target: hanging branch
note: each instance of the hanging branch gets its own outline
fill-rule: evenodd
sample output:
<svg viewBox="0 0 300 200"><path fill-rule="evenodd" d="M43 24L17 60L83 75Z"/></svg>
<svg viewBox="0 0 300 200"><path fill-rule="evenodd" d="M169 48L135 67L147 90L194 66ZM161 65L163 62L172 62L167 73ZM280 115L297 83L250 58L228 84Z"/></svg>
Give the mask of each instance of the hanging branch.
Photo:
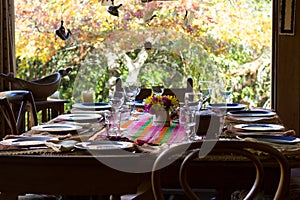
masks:
<svg viewBox="0 0 300 200"><path fill-rule="evenodd" d="M50 33L48 34L52 33L49 31L41 30L40 28L37 24L37 22L34 22L34 28L37 29L38 32L41 33Z"/></svg>

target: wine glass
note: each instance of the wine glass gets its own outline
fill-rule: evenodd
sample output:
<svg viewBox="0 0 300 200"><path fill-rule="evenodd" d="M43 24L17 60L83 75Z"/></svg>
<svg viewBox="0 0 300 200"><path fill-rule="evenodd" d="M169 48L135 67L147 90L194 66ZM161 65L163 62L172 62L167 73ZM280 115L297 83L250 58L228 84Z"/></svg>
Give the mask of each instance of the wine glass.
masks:
<svg viewBox="0 0 300 200"><path fill-rule="evenodd" d="M220 93L223 98L225 98L226 105L227 104L228 104L233 92L233 86L231 80L223 80L221 84Z"/></svg>
<svg viewBox="0 0 300 200"><path fill-rule="evenodd" d="M125 98L125 95L123 91L115 91L109 98L110 105L111 105L113 110L119 110L122 106L124 102Z"/></svg>
<svg viewBox="0 0 300 200"><path fill-rule="evenodd" d="M152 87L152 91L154 95L162 95L164 92L164 83L162 82L154 82L156 81L152 82L151 87Z"/></svg>
<svg viewBox="0 0 300 200"><path fill-rule="evenodd" d="M123 91L116 91L109 97L109 101L112 108L111 115L111 116L113 119L113 128L110 128L110 132L114 133L116 136L121 134L120 127L120 118L121 114L120 109L122 106L124 102L125 96Z"/></svg>
<svg viewBox="0 0 300 200"><path fill-rule="evenodd" d="M186 130L188 141L197 139L196 138L196 132L195 128L196 124L196 113L199 112L202 106L203 101L204 97L203 93L199 92L193 92L189 93L185 93L185 109L181 110L185 113L183 113L185 121L184 122L185 132Z"/></svg>
<svg viewBox="0 0 300 200"><path fill-rule="evenodd" d="M210 81L199 81L199 92L202 93L203 97L203 101L202 104L204 104L209 98L212 92L212 82Z"/></svg>
<svg viewBox="0 0 300 200"><path fill-rule="evenodd" d="M141 84L138 82L125 82L124 85L124 90L126 97L129 101L131 101L132 106L131 107L130 116L130 120L136 120L138 119L132 116L132 112L136 111L135 110L135 106L134 102L136 97L140 92L141 88Z"/></svg>

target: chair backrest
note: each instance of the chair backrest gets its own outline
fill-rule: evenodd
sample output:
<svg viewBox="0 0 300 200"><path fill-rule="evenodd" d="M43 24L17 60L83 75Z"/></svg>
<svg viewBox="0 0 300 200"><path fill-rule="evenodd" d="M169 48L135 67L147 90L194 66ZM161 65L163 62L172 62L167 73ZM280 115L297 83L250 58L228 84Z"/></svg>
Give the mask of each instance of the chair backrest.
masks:
<svg viewBox="0 0 300 200"><path fill-rule="evenodd" d="M197 162L197 165L201 164L201 159L206 158L206 155L224 155L225 152L229 155L238 155L249 159L253 164L256 170L256 176L251 188L244 199L253 199L259 192L263 182L264 176L264 169L261 161L256 153L258 152L264 152L271 156L278 162L280 169L280 178L276 193L273 199L280 200L286 198L289 184L290 174L290 169L287 161L281 152L267 144L242 141L210 141L208 140L204 142L200 141L191 143L181 144L166 150L159 155L154 164L152 174L152 189L155 199L164 199L160 180L160 171L169 163L176 160L181 162L179 174L179 181L182 188L188 198L198 200L199 198L192 190L188 182L188 173L187 173L192 162ZM210 161L217 164L220 157L216 157ZM203 144L209 148L201 148ZM206 164L209 160L207 159L205 160ZM236 163L238 166L239 162Z"/></svg>
<svg viewBox="0 0 300 200"><path fill-rule="evenodd" d="M7 123L9 127L12 134L17 133L16 121L12 110L8 101L6 97L4 96L0 96L0 108L2 115Z"/></svg>
<svg viewBox="0 0 300 200"><path fill-rule="evenodd" d="M16 135L20 134L27 129L29 129L31 125L37 125L38 123L36 107L32 94L30 91L22 90L13 90L11 91L6 91L0 92L1 102L0 100L1 106L1 110L3 114L5 119L11 130L11 134L16 134ZM28 110L29 111L29 115L30 121L29 118L26 124L25 120L25 117Z"/></svg>
<svg viewBox="0 0 300 200"><path fill-rule="evenodd" d="M192 78L188 78L187 81L186 87L182 88L168 88L164 90L164 95L169 95L176 96L179 101L180 102L184 102L185 93L190 92L194 91L193 90L193 80Z"/></svg>
<svg viewBox="0 0 300 200"><path fill-rule="evenodd" d="M193 90L193 82L192 78L187 78L186 87L180 88L166 88L164 91L163 95L169 95L176 96L180 102L184 102L184 96L186 92L192 92ZM146 98L152 94L152 89L150 88L142 88L140 92L136 98L136 100L142 100ZM116 83L116 90L121 90L122 88L122 82L120 78L117 78Z"/></svg>

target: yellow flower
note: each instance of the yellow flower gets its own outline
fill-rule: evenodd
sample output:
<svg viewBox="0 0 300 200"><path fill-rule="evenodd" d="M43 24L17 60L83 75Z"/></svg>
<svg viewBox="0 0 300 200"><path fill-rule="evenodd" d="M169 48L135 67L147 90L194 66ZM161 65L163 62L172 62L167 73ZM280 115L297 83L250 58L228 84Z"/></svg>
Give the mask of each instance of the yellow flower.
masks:
<svg viewBox="0 0 300 200"><path fill-rule="evenodd" d="M153 105L158 105L162 107L167 110L178 107L179 106L179 102L177 98L175 96L167 95L154 95L147 97L145 100L145 111L147 111L148 112Z"/></svg>

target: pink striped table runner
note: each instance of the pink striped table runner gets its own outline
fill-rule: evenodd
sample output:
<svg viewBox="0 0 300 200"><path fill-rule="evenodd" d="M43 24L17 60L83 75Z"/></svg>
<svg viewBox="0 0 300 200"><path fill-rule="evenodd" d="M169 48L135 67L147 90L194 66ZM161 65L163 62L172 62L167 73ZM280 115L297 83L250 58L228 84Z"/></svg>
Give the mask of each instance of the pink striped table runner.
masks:
<svg viewBox="0 0 300 200"><path fill-rule="evenodd" d="M170 127L153 126L152 123L152 115L148 114L143 114L145 115L140 115L138 121L133 121L129 120L124 122L121 126L123 131L123 137L127 137L129 139L134 141L141 140L148 143L160 144L167 143L179 143L184 141L185 139L185 133L184 128L182 125L181 127L179 123L171 123ZM106 129L103 129L94 136L93 139L94 140L100 139L106 136Z"/></svg>

